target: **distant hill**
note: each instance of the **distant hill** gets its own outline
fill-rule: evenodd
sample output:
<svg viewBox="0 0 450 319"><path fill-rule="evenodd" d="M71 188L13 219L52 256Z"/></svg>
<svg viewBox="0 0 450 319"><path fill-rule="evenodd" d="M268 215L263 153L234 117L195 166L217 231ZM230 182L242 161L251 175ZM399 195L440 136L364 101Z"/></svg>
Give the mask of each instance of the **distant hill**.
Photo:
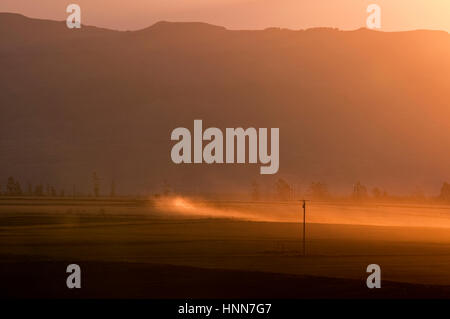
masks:
<svg viewBox="0 0 450 319"><path fill-rule="evenodd" d="M421 31L386 33L363 29L345 32L326 28L296 31L272 28L259 31L231 31L221 27L200 23L180 23L160 22L141 31L121 32L83 26L82 30L70 30L61 22L31 19L16 14L0 13L0 168L0 184L4 185L10 174L24 182L55 184L70 190L73 184L89 192L92 172L96 171L101 178L103 193L109 192L110 181L115 178L118 193L155 192L166 181L180 191L220 191L231 185L233 190L248 190L253 179L270 186L280 176L303 187L313 181L327 182L333 190L349 192L353 183L358 180L370 187L379 186L393 192L408 192L419 186L429 193L437 193L442 182L450 179L450 36L447 32ZM174 165L170 159L170 132L179 125L192 128L194 119L202 119L205 126L228 127L280 127L280 172L274 176L259 176L259 165Z"/></svg>

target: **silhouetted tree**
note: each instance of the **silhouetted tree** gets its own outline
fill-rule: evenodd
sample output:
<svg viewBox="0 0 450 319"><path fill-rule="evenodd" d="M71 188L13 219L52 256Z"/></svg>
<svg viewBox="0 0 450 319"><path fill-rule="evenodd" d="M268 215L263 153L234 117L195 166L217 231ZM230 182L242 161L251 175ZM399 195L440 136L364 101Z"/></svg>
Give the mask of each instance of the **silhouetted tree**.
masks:
<svg viewBox="0 0 450 319"><path fill-rule="evenodd" d="M44 196L44 188L42 184L40 184L35 186L34 195L37 196Z"/></svg>
<svg viewBox="0 0 450 319"><path fill-rule="evenodd" d="M280 178L279 178L276 183L275 185L278 198L278 199L283 200L287 200L291 199L292 192L292 188L291 187L284 179Z"/></svg>
<svg viewBox="0 0 450 319"><path fill-rule="evenodd" d="M7 195L11 196L15 195L16 185L14 178L10 176L7 181L6 190Z"/></svg>
<svg viewBox="0 0 450 319"><path fill-rule="evenodd" d="M23 195L23 193L19 182L17 181L16 181L14 189L14 195L19 196Z"/></svg>
<svg viewBox="0 0 450 319"><path fill-rule="evenodd" d="M330 196L327 185L325 183L319 182L313 182L309 187L309 188L307 192L310 197L317 199L325 199L330 197Z"/></svg>
<svg viewBox="0 0 450 319"><path fill-rule="evenodd" d="M377 187L376 187L372 189L372 194L374 198L379 199L380 199L382 195L382 191Z"/></svg>
<svg viewBox="0 0 450 319"><path fill-rule="evenodd" d="M93 175L93 187L94 195L95 197L99 197L100 189L99 179L96 172L94 172Z"/></svg>
<svg viewBox="0 0 450 319"><path fill-rule="evenodd" d="M359 200L367 198L368 194L367 192L367 188L358 181L353 187L353 193L352 195L354 199Z"/></svg>
<svg viewBox="0 0 450 319"><path fill-rule="evenodd" d="M116 195L115 185L115 181L113 179L111 185L110 197L115 197Z"/></svg>
<svg viewBox="0 0 450 319"><path fill-rule="evenodd" d="M440 192L439 198L445 201L450 201L450 184L446 182L444 182Z"/></svg>
<svg viewBox="0 0 450 319"><path fill-rule="evenodd" d="M170 195L171 191L171 187L169 183L168 184L167 180L164 180L163 185L163 195L166 196Z"/></svg>
<svg viewBox="0 0 450 319"><path fill-rule="evenodd" d="M260 198L260 189L259 184L255 181L253 181L251 185L251 196L253 200L258 201Z"/></svg>

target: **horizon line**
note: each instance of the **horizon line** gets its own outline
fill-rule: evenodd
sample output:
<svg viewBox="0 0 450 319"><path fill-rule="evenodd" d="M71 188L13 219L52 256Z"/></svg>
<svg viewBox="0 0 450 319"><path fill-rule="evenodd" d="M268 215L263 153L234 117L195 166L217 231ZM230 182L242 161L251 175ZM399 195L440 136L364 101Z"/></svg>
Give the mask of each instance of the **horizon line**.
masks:
<svg viewBox="0 0 450 319"><path fill-rule="evenodd" d="M341 29L337 27L327 26L316 26L300 29L293 29L285 27L273 26L268 26L264 28L246 29L236 29L201 21L177 21L159 20L154 23L150 24L146 27L137 29L116 29L88 24L80 24L85 27L117 32L137 32L149 29L161 23L174 24L200 24L212 27L224 29L226 31L237 31L235 32L244 31L264 31L276 29L280 31L288 31L292 32L307 31L311 31L323 29L342 32L368 31L384 33L391 33L424 32L442 32L450 35L450 32L442 29L420 29L400 30L388 31L376 29L371 29L364 26L354 29ZM1 11L0 15L13 15L22 17L26 19L32 20L61 23L65 23L66 20L55 20L47 18L35 17L28 16L22 13L14 12L7 12Z"/></svg>

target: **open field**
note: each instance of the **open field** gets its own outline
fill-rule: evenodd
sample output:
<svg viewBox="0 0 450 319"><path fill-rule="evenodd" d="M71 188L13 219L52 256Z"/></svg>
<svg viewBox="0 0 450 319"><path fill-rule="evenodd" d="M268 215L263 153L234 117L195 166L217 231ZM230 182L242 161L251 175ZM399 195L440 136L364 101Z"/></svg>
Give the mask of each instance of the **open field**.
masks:
<svg viewBox="0 0 450 319"><path fill-rule="evenodd" d="M90 297L206 297L210 296L281 297L450 297L450 208L443 206L423 206L380 204L311 203L308 207L307 244L307 257L301 255L301 223L295 222L300 216L299 204L291 203L268 204L264 203L179 201L66 199L4 199L0 199L0 257L2 261L0 276L4 288L0 294L11 297L24 296L67 296L65 285L65 264L78 263L82 266L84 289L72 295ZM380 264L382 271L382 289L370 293L365 286L367 264Z"/></svg>

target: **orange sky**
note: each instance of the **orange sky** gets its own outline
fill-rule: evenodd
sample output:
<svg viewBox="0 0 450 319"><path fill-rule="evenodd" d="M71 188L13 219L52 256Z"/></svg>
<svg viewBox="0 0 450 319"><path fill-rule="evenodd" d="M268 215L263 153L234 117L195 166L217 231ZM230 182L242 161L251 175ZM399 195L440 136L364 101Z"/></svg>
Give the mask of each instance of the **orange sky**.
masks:
<svg viewBox="0 0 450 319"><path fill-rule="evenodd" d="M177 21L200 21L224 26L231 29L258 29L275 26L297 29L319 26L337 27L341 29L356 29L365 25L367 16L366 9L369 4L374 3L379 4L382 9L382 31L421 29L436 29L450 31L450 0L126 0L8 0L0 0L0 12L17 12L31 17L64 20L66 16L65 9L68 4L75 3L80 5L82 9L83 24L93 25L117 29L138 29L146 27L160 20Z"/></svg>

